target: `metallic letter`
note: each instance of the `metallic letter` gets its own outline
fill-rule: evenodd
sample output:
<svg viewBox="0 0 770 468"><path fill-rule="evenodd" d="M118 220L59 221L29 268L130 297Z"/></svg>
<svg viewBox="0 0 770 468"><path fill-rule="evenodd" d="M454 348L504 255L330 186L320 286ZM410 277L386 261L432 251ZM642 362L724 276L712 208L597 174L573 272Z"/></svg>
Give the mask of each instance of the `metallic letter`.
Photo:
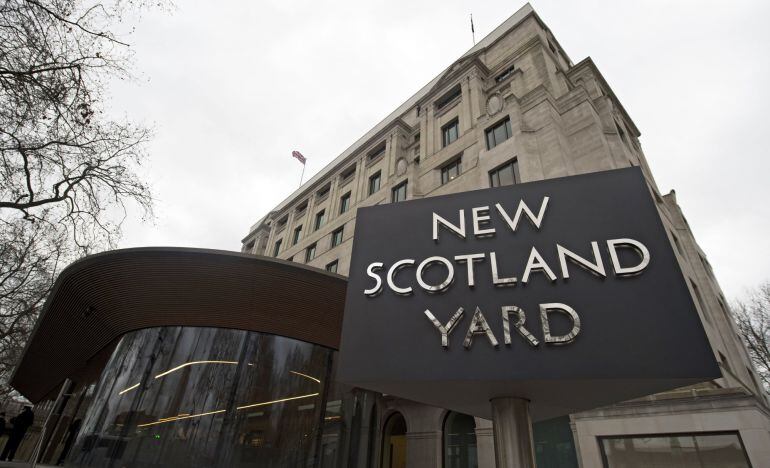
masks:
<svg viewBox="0 0 770 468"><path fill-rule="evenodd" d="M440 292L448 288L454 280L454 269L452 263L444 257L436 256L435 256L424 259L419 265L416 271L416 278L419 285L428 292ZM447 277L441 284L434 286L428 284L423 280L422 276L424 268L434 263L442 263L448 269Z"/></svg>
<svg viewBox="0 0 770 468"><path fill-rule="evenodd" d="M464 340L463 344L466 349L470 349L472 345L473 336L477 334L485 334L493 347L498 347L498 343L494 334L488 324L479 307L476 307L470 326Z"/></svg>
<svg viewBox="0 0 770 468"><path fill-rule="evenodd" d="M528 341L531 346L539 346L539 341L524 327L525 319L525 312L517 306L503 306L502 311L504 342L507 345L511 345L511 339L509 319L509 315L513 312L517 314L517 319L513 326L514 326L520 335Z"/></svg>
<svg viewBox="0 0 770 468"><path fill-rule="evenodd" d="M580 319L575 310L565 304L559 303L548 303L546 304L540 304L540 309L543 333L545 343L557 345L562 345L572 343L580 331L581 327ZM552 336L550 332L550 326L548 316L549 311L559 311L570 317L573 324L571 331L565 335L557 336Z"/></svg>
<svg viewBox="0 0 770 468"><path fill-rule="evenodd" d="M403 295L408 295L412 293L412 287L401 288L395 285L393 279L396 273L401 269L409 265L413 265L416 261L413 259L403 259L393 264L389 270L386 279L387 283L391 290L398 294Z"/></svg>
<svg viewBox="0 0 770 468"><path fill-rule="evenodd" d="M454 225L445 219L434 212L432 215L433 235L433 240L438 242L438 231L439 223L444 226L457 235L465 240L465 225L464 210L460 208L459 213L460 220L459 227Z"/></svg>
<svg viewBox="0 0 770 468"><path fill-rule="evenodd" d="M424 313L433 324L437 328L441 335L441 346L448 349L448 336L456 326L463 314L464 310L461 306L450 319L446 325L442 325L430 311L426 309Z"/></svg>
<svg viewBox="0 0 770 468"><path fill-rule="evenodd" d="M648 265L650 261L650 254L648 249L641 243L635 240L627 238L607 240L607 244L614 270L617 276L628 276L641 273ZM633 249L641 256L641 261L638 265L630 267L621 267L619 261L616 251L617 247L628 247Z"/></svg>
<svg viewBox="0 0 770 468"><path fill-rule="evenodd" d="M496 257L496 252L490 252L491 267L492 269L493 284L496 286L510 286L514 285L517 281L517 277L500 278L499 275Z"/></svg>
<svg viewBox="0 0 770 468"><path fill-rule="evenodd" d="M374 271L382 268L384 264L381 262L372 262L367 268L366 272L368 276L375 279L375 286L369 289L364 290L364 294L368 296L376 296L381 292L382 288L382 281L379 275L375 274Z"/></svg>
<svg viewBox="0 0 770 468"><path fill-rule="evenodd" d="M477 237L483 237L492 236L496 233L494 228L484 228L484 229L480 227L482 223L487 224L490 219L488 206L478 207L472 208L472 215L474 235Z"/></svg>
<svg viewBox="0 0 770 468"><path fill-rule="evenodd" d="M482 260L486 257L484 253L478 253L476 254L472 254L458 255L454 257L454 260L460 262L467 262L468 287L475 287L475 280L473 264L476 260Z"/></svg>
<svg viewBox="0 0 770 468"><path fill-rule="evenodd" d="M516 232L522 212L526 214L531 223L538 229L539 229L542 223L547 205L549 201L549 197L544 197L540 209L539 213L536 217L534 214L524 202L523 200L520 200L518 207L513 220L511 220L509 216L502 206L498 202L495 206L506 221L513 232Z"/></svg>
<svg viewBox="0 0 770 468"><path fill-rule="evenodd" d="M527 283L529 279L529 276L532 271L540 271L546 274L552 282L556 280L557 277L546 263L535 247L533 247L530 254L526 267L521 279L522 283Z"/></svg>
<svg viewBox="0 0 770 468"><path fill-rule="evenodd" d="M558 244L557 245L557 251L564 280L569 278L569 273L567 267L567 258L571 259L574 262L588 271L602 277L606 277L606 272L602 260L597 242L593 241L591 243L595 263L590 262L584 258L565 248Z"/></svg>

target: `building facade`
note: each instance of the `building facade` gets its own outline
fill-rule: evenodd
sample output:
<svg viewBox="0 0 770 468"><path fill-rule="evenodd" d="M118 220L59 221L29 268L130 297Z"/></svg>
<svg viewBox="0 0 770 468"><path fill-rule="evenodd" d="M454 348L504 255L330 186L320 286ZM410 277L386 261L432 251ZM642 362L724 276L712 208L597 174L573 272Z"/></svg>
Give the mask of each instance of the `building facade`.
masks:
<svg viewBox="0 0 770 468"><path fill-rule="evenodd" d="M535 441L539 466L770 466L770 413L767 396L740 340L725 299L704 252L697 244L673 193L660 194L639 142L640 132L590 57L574 64L536 12L527 4L440 74L253 226L242 242L242 252L293 261L343 275L348 272L358 207L633 166L642 168L722 373L722 379L535 424ZM342 415L323 429L322 466L494 467L491 422L384 395L338 387L336 400Z"/></svg>

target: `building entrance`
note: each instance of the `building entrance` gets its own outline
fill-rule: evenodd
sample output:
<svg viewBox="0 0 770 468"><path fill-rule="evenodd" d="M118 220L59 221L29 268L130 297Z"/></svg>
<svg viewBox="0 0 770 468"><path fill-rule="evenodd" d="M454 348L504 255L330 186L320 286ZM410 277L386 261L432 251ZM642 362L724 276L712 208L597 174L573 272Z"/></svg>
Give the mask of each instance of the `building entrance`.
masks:
<svg viewBox="0 0 770 468"><path fill-rule="evenodd" d="M381 468L406 468L406 423L404 417L399 413L395 413L389 417L384 427L383 434L383 451Z"/></svg>

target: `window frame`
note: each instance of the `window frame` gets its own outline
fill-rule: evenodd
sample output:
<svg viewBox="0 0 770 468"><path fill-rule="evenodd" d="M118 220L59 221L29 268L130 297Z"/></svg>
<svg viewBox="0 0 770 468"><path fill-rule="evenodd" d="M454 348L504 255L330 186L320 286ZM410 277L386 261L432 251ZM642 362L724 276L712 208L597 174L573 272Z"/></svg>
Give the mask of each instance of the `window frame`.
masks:
<svg viewBox="0 0 770 468"><path fill-rule="evenodd" d="M457 157L445 164L440 168L441 174L441 185L444 185L459 177L462 173L462 157ZM449 171L454 168L456 168L456 174L450 178Z"/></svg>
<svg viewBox="0 0 770 468"><path fill-rule="evenodd" d="M511 159L493 169L488 172L489 177L490 187L499 187L509 185L515 185L521 183L518 167L518 159L519 158L515 157ZM499 179L500 181L499 175L500 171L501 171L508 166L512 167L513 180L513 184L500 184ZM493 175L497 175L498 184L496 186L493 181Z"/></svg>
<svg viewBox="0 0 770 468"><path fill-rule="evenodd" d="M330 244L332 249L333 248L339 246L343 242L344 238L344 225L343 225L333 231L331 235L331 240ZM339 234L339 239L337 242L337 237Z"/></svg>
<svg viewBox="0 0 770 468"><path fill-rule="evenodd" d="M350 209L351 193L349 190L348 192L341 196L340 199L340 203L339 214L343 214L345 213Z"/></svg>
<svg viewBox="0 0 770 468"><path fill-rule="evenodd" d="M382 180L381 171L377 171L377 172L369 177L368 182L368 195L370 196L374 194L379 191L382 187ZM373 189L374 182L376 179L376 189Z"/></svg>
<svg viewBox="0 0 770 468"><path fill-rule="evenodd" d="M325 209L321 209L323 210L318 211L315 216L314 219L314 230L316 231L318 230L325 225L326 221L326 216Z"/></svg>
<svg viewBox="0 0 770 468"><path fill-rule="evenodd" d="M442 137L442 148L446 147L450 145L459 139L460 134L459 129L459 117L456 117L441 127ZM454 129L454 138L451 138L451 133L449 133L451 129Z"/></svg>
<svg viewBox="0 0 770 468"><path fill-rule="evenodd" d="M292 235L292 245L297 245L302 239L302 234L303 226L301 223L300 225L294 228Z"/></svg>
<svg viewBox="0 0 770 468"><path fill-rule="evenodd" d="M439 111L445 108L456 100L461 99L462 95L462 86L458 83L435 101L435 107L437 111Z"/></svg>
<svg viewBox="0 0 770 468"><path fill-rule="evenodd" d="M485 129L485 142L488 151L498 146L513 137L510 116L507 116ZM502 127L505 129L506 137L498 142L496 136L496 130ZM490 144L490 136L494 140L494 144Z"/></svg>
<svg viewBox="0 0 770 468"><path fill-rule="evenodd" d="M391 191L391 203L395 203L407 200L408 196L408 179L407 179L395 186ZM403 188L403 199L397 200L396 197L397 193L401 191Z"/></svg>
<svg viewBox="0 0 770 468"><path fill-rule="evenodd" d="M369 152L367 154L367 160L372 161L377 160L385 154L387 150L387 146L385 141L383 141Z"/></svg>
<svg viewBox="0 0 770 468"><path fill-rule="evenodd" d="M609 468L609 461L604 444L604 440L625 440L623 439L654 438L689 437L706 436L732 435L736 436L745 459L749 464L751 463L743 440L739 431L736 430L732 431L701 431L658 433L630 434L625 434L605 436L597 436L596 438L599 448L599 453L601 457L603 468Z"/></svg>
<svg viewBox="0 0 770 468"><path fill-rule="evenodd" d="M316 257L317 249L317 243L314 242L306 247L305 252L305 263L312 261Z"/></svg>

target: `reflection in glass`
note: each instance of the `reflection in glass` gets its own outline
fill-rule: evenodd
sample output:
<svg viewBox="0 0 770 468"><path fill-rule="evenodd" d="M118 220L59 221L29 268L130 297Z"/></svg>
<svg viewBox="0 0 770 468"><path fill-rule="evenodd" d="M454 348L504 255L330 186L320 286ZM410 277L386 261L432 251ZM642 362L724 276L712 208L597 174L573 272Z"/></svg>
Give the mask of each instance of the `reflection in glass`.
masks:
<svg viewBox="0 0 770 468"><path fill-rule="evenodd" d="M137 331L123 337L102 374L94 400L85 418L67 466L154 467L208 466L213 467L267 467L312 466L322 416L320 411L331 355L330 349L287 338L245 331L204 328L169 327Z"/></svg>
<svg viewBox="0 0 770 468"><path fill-rule="evenodd" d="M601 442L606 468L627 467L643 467L652 466L662 468L715 468L719 467L746 468L750 466L740 439L737 433L723 433L719 434L678 434L644 437L646 436L603 438Z"/></svg>

